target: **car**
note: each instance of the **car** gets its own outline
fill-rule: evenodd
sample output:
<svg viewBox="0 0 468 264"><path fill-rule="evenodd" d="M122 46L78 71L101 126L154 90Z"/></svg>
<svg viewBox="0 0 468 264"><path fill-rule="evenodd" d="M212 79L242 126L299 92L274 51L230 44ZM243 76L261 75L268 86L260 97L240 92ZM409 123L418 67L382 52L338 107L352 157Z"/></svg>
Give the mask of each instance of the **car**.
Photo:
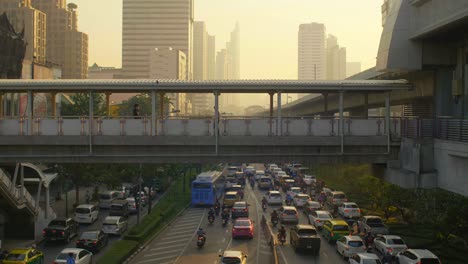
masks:
<svg viewBox="0 0 468 264"><path fill-rule="evenodd" d="M380 235L382 236L377 236L374 240L375 249L383 254L389 253L393 256L396 256L398 253L403 251L408 248L408 247L402 238L398 236L392 235Z"/></svg>
<svg viewBox="0 0 468 264"><path fill-rule="evenodd" d="M316 182L316 176L312 175L304 175L303 182L307 185L311 185L311 184Z"/></svg>
<svg viewBox="0 0 468 264"><path fill-rule="evenodd" d="M256 171L254 167L252 166L247 166L244 170L245 175L248 176L254 176L256 173Z"/></svg>
<svg viewBox="0 0 468 264"><path fill-rule="evenodd" d="M299 216L297 211L295 207L291 206L282 206L279 210L279 217L280 223L296 223L296 225L299 221Z"/></svg>
<svg viewBox="0 0 468 264"><path fill-rule="evenodd" d="M308 214L309 223L313 225L317 228L321 228L326 220L330 220L334 218L333 217L331 213L327 211L323 210L317 210L319 211L314 211Z"/></svg>
<svg viewBox="0 0 468 264"><path fill-rule="evenodd" d="M113 190L114 191L107 191L100 193L99 194L99 207L103 209L109 209L111 205L111 204L114 200L119 198L121 195L121 191L117 191Z"/></svg>
<svg viewBox="0 0 468 264"><path fill-rule="evenodd" d="M264 196L268 204L282 204L283 202L283 200L280 192L278 191L268 191Z"/></svg>
<svg viewBox="0 0 468 264"><path fill-rule="evenodd" d="M366 253L367 248L366 247L364 242L361 237L357 236L349 235L345 236L343 236L336 241L335 247L337 252L345 258L348 258L353 255L359 253Z"/></svg>
<svg viewBox="0 0 468 264"><path fill-rule="evenodd" d="M134 197L130 197L125 199L128 201L128 209L129 213L136 213L138 212L135 198Z"/></svg>
<svg viewBox="0 0 468 264"><path fill-rule="evenodd" d="M287 190L287 194L288 194L292 197L293 197L302 192L300 187L290 187L288 191Z"/></svg>
<svg viewBox="0 0 468 264"><path fill-rule="evenodd" d="M305 215L309 215L311 212L316 211L321 209L321 205L320 202L312 201L310 200L306 202L303 207L303 211Z"/></svg>
<svg viewBox="0 0 468 264"><path fill-rule="evenodd" d="M233 206L235 202L237 202L241 200L239 193L236 191L229 191L224 194L223 202L224 206L228 207L232 207Z"/></svg>
<svg viewBox="0 0 468 264"><path fill-rule="evenodd" d="M330 196L328 197L327 198L327 203L331 206L339 206L343 203L348 201L345 194L343 192L339 191L333 191L326 195Z"/></svg>
<svg viewBox="0 0 468 264"><path fill-rule="evenodd" d="M257 170L254 177L256 178L254 179L258 181L260 178L265 176L265 172L262 170Z"/></svg>
<svg viewBox="0 0 468 264"><path fill-rule="evenodd" d="M94 230L96 231L87 231L82 233L80 237L76 242L76 247L86 249L91 252L96 253L98 252L108 244L108 237L104 232L99 230Z"/></svg>
<svg viewBox="0 0 468 264"><path fill-rule="evenodd" d="M235 173L239 171L237 167L233 166L229 166L231 167L228 167L227 171L226 180L235 180Z"/></svg>
<svg viewBox="0 0 468 264"><path fill-rule="evenodd" d="M239 218L237 219L236 219L233 225L232 232L232 238L245 237L253 238L254 234L254 228L253 221L248 218Z"/></svg>
<svg viewBox="0 0 468 264"><path fill-rule="evenodd" d="M48 223L47 227L43 230L43 234L45 241L55 241L59 240L67 242L70 242L72 238L78 235L78 223L71 218L57 218Z"/></svg>
<svg viewBox="0 0 468 264"><path fill-rule="evenodd" d="M244 190L243 186L238 184L235 184L228 190L232 192L236 191L234 192L239 192L239 195Z"/></svg>
<svg viewBox="0 0 468 264"><path fill-rule="evenodd" d="M294 197L293 202L296 207L298 207L302 208L307 202L311 201L311 199L309 195L300 193L301 194L298 194Z"/></svg>
<svg viewBox="0 0 468 264"><path fill-rule="evenodd" d="M283 177L290 177L285 173L287 172L282 171L279 171L275 172L275 179L282 181L280 179Z"/></svg>
<svg viewBox="0 0 468 264"><path fill-rule="evenodd" d="M337 240L344 236L348 235L350 231L349 229L349 225L343 220L335 219L331 219L329 220L325 220L322 227L322 234L323 236L329 243Z"/></svg>
<svg viewBox="0 0 468 264"><path fill-rule="evenodd" d="M282 169L277 167L275 169L274 167L271 171L271 174L274 178L278 180L277 178L278 176L278 172L282 172Z"/></svg>
<svg viewBox="0 0 468 264"><path fill-rule="evenodd" d="M370 253L359 253L349 257L348 262L349 260L349 264L382 264L379 258L376 254Z"/></svg>
<svg viewBox="0 0 468 264"><path fill-rule="evenodd" d="M99 210L97 206L96 205L88 204L81 204L83 205L78 205L75 209L75 215L74 220L78 223L87 223L91 224L95 222L99 217Z"/></svg>
<svg viewBox="0 0 468 264"><path fill-rule="evenodd" d="M388 229L383 222L383 220L378 216L369 215L367 216L362 216L357 222L358 227L360 231L366 233L370 231L373 235L379 235L377 234L385 235L389 234L389 230Z"/></svg>
<svg viewBox="0 0 468 264"><path fill-rule="evenodd" d="M128 205L128 201L125 199L117 199L112 202L109 212L109 216L123 216L127 217L129 214Z"/></svg>
<svg viewBox="0 0 468 264"><path fill-rule="evenodd" d="M141 202L141 206L146 206L148 202L148 198L145 192L143 191L141 191L136 193L135 198L137 202Z"/></svg>
<svg viewBox="0 0 468 264"><path fill-rule="evenodd" d="M69 254L72 253L75 261L75 264L92 264L93 256L93 254L89 251L85 249L73 248L65 248L57 255L53 263L56 264L63 263L67 263L67 259L69 258Z"/></svg>
<svg viewBox="0 0 468 264"><path fill-rule="evenodd" d="M361 215L361 211L356 203L352 202L343 202L338 208L338 213L344 218L359 218Z"/></svg>
<svg viewBox="0 0 468 264"><path fill-rule="evenodd" d="M36 249L32 248L18 248L10 251L3 261L2 264L29 264L44 263L44 254Z"/></svg>
<svg viewBox="0 0 468 264"><path fill-rule="evenodd" d="M221 258L220 264L246 264L247 262L247 255L246 255L241 251L226 251L221 255L218 256Z"/></svg>
<svg viewBox="0 0 468 264"><path fill-rule="evenodd" d="M261 189L269 189L271 185L272 187L272 182L271 178L266 176L262 176L259 180L258 187Z"/></svg>
<svg viewBox="0 0 468 264"><path fill-rule="evenodd" d="M441 264L441 262L437 256L430 251L426 249L406 249L396 255L396 259L397 263L402 264Z"/></svg>
<svg viewBox="0 0 468 264"><path fill-rule="evenodd" d="M277 168L279 167L275 164L271 164L267 167L266 172L268 175L272 175L273 169Z"/></svg>
<svg viewBox="0 0 468 264"><path fill-rule="evenodd" d="M318 235L315 227L311 225L296 225L290 228L290 243L294 250L302 249L310 251L315 255L319 254L320 249L321 241L320 237Z"/></svg>
<svg viewBox="0 0 468 264"><path fill-rule="evenodd" d="M235 202L231 209L231 212L232 218L243 217L248 217L249 215L249 210L247 202L243 201L239 202Z"/></svg>
<svg viewBox="0 0 468 264"><path fill-rule="evenodd" d="M126 217L118 216L108 216L104 219L103 223L102 230L105 234L122 235L128 228L128 221Z"/></svg>

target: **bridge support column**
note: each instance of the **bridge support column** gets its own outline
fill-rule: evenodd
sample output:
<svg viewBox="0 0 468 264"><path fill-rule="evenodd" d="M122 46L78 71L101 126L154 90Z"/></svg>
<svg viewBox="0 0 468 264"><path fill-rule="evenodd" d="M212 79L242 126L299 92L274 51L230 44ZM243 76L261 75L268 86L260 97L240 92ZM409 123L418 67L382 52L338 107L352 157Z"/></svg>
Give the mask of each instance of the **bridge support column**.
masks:
<svg viewBox="0 0 468 264"><path fill-rule="evenodd" d="M343 96L344 96L343 92L340 92L339 95L339 133L341 140L341 153L344 153L344 126L343 111L344 107L343 106Z"/></svg>
<svg viewBox="0 0 468 264"><path fill-rule="evenodd" d="M387 152L390 153L390 92L387 92L385 95L385 133L387 136Z"/></svg>
<svg viewBox="0 0 468 264"><path fill-rule="evenodd" d="M214 100L215 98L214 107L214 125L215 143L215 151L216 155L218 155L218 151L219 135L219 97L219 93L220 92L216 91L214 93Z"/></svg>
<svg viewBox="0 0 468 264"><path fill-rule="evenodd" d="M52 92L51 95L51 112L52 118L55 118L57 114L56 115L57 110L56 101L56 97L57 93L56 92Z"/></svg>
<svg viewBox="0 0 468 264"><path fill-rule="evenodd" d="M157 135L157 118L156 111L157 107L156 98L156 93L153 89L151 92L151 135L153 136Z"/></svg>
<svg viewBox="0 0 468 264"><path fill-rule="evenodd" d="M113 93L107 92L105 94L105 98L106 106L107 116L111 116L110 101L110 95Z"/></svg>
<svg viewBox="0 0 468 264"><path fill-rule="evenodd" d="M273 103L273 99L274 93L269 93L270 101L270 118L274 117L273 116L273 110L274 108Z"/></svg>
<svg viewBox="0 0 468 264"><path fill-rule="evenodd" d="M28 131L29 135L33 135L33 105L34 95L32 91L30 90L28 91L27 92L27 108L28 126ZM12 104L13 103L13 99L10 103Z"/></svg>
<svg viewBox="0 0 468 264"><path fill-rule="evenodd" d="M92 136L93 132L94 114L94 107L93 92L91 91L89 91L89 117L88 126L89 132L88 130L89 142L89 153L92 154Z"/></svg>
<svg viewBox="0 0 468 264"><path fill-rule="evenodd" d="M281 107L281 91L278 91L277 94L277 136L281 136L282 134L282 124Z"/></svg>
<svg viewBox="0 0 468 264"><path fill-rule="evenodd" d="M164 99L165 93L161 93L159 94L159 98L160 116L163 117L164 117Z"/></svg>
<svg viewBox="0 0 468 264"><path fill-rule="evenodd" d="M324 99L324 113L329 113L328 112L328 93L323 93L322 95ZM325 114L327 115L329 114Z"/></svg>
<svg viewBox="0 0 468 264"><path fill-rule="evenodd" d="M368 119L368 108L369 110L368 103L368 93L366 93L365 92L364 97L363 105L355 108L349 111L349 116L363 119Z"/></svg>

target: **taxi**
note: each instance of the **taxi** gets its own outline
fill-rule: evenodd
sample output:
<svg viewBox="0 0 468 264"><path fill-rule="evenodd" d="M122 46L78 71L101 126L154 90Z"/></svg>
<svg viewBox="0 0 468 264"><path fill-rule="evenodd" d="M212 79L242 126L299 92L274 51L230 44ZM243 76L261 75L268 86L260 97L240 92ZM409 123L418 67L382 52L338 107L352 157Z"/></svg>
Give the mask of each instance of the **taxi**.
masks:
<svg viewBox="0 0 468 264"><path fill-rule="evenodd" d="M2 263L5 264L39 264L44 262L44 256L42 252L37 250L33 248L18 248L20 249L15 249L10 251Z"/></svg>
<svg viewBox="0 0 468 264"><path fill-rule="evenodd" d="M235 202L237 202L241 200L239 193L236 191L229 191L224 194L224 197L223 202L224 206L228 207L232 207L233 206Z"/></svg>
<svg viewBox="0 0 468 264"><path fill-rule="evenodd" d="M322 228L322 234L324 237L329 243L333 241L336 241L342 237L345 236L349 235L350 231L349 226L346 221L335 219L331 219L325 221Z"/></svg>

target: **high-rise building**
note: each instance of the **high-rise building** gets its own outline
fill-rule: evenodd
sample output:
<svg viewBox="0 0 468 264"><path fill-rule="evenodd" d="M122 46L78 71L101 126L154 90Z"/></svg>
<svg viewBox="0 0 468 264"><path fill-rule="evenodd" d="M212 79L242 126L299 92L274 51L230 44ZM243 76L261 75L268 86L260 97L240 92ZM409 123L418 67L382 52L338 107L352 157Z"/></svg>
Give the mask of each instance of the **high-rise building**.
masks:
<svg viewBox="0 0 468 264"><path fill-rule="evenodd" d="M216 57L216 79L219 80L227 80L228 78L228 59L227 50L225 49L221 49L223 50L218 51Z"/></svg>
<svg viewBox="0 0 468 264"><path fill-rule="evenodd" d="M207 41L207 51L206 55L207 65L207 78L208 80L212 80L216 79L216 51L215 36L209 35L208 34Z"/></svg>
<svg viewBox="0 0 468 264"><path fill-rule="evenodd" d="M347 62L346 65L346 77L349 77L361 72L361 63L359 62Z"/></svg>
<svg viewBox="0 0 468 264"><path fill-rule="evenodd" d="M47 58L47 35L46 14L32 7L30 0L0 0L0 14L6 13L9 20L16 32L21 32L24 28L24 37L27 43L24 61L34 62L36 64L45 65Z"/></svg>
<svg viewBox="0 0 468 264"><path fill-rule="evenodd" d="M231 32L231 36L230 40L226 45L227 50L227 54L229 58L228 63L228 79L231 80L236 80L240 79L240 30L239 25L240 24L236 23L235 28L233 32Z"/></svg>
<svg viewBox="0 0 468 264"><path fill-rule="evenodd" d="M193 46L193 80L206 80L207 78L207 34L205 22L201 21L195 21L193 28L193 39L194 37Z"/></svg>
<svg viewBox="0 0 468 264"><path fill-rule="evenodd" d="M149 78L149 68L148 55L151 50L160 47L171 47L176 50L180 50L186 54L187 60L186 67L187 79L191 81L192 77L193 57L192 53L193 47L193 21L194 17L193 0L155 0L151 1L145 0L123 0L122 49L122 63L123 73L125 78Z"/></svg>
<svg viewBox="0 0 468 264"><path fill-rule="evenodd" d="M325 79L332 80L342 80L346 78L346 48L339 46L337 37L330 34L327 39L327 78Z"/></svg>
<svg viewBox="0 0 468 264"><path fill-rule="evenodd" d="M62 67L62 78L67 79L86 79L88 67L88 35L78 31L78 25L77 5L71 3L67 5L66 0L31 0L32 5L43 12L47 15L47 60Z"/></svg>
<svg viewBox="0 0 468 264"><path fill-rule="evenodd" d="M302 24L299 26L298 41L298 80L324 80L327 76L326 41L326 30L324 24L314 23Z"/></svg>
<svg viewBox="0 0 468 264"><path fill-rule="evenodd" d="M186 72L187 68L186 64L187 60L186 55L183 51L174 49L170 46L165 48L156 48L150 51L148 56L149 74L149 78L154 79L186 80L187 76ZM187 114L191 113L191 108L190 103L185 93L174 93L166 95L172 99L174 110L179 110L181 114Z"/></svg>

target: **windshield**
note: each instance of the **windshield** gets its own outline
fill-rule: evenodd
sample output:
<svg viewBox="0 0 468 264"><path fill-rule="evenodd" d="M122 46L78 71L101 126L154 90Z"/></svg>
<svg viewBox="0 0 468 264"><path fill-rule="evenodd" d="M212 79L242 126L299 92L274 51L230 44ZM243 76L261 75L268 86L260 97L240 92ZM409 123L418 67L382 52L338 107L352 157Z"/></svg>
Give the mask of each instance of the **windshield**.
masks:
<svg viewBox="0 0 468 264"><path fill-rule="evenodd" d="M210 183L206 183L194 182L193 184L193 188L196 189L211 189L212 184Z"/></svg>
<svg viewBox="0 0 468 264"><path fill-rule="evenodd" d="M50 226L66 226L66 221L62 220L54 220L50 222L49 225Z"/></svg>
<svg viewBox="0 0 468 264"><path fill-rule="evenodd" d="M100 193L99 198L103 200L107 200L111 199L111 195L109 194L101 194Z"/></svg>
<svg viewBox="0 0 468 264"><path fill-rule="evenodd" d="M354 247L361 247L363 246L363 242L358 240L356 241L349 241L348 244L349 246Z"/></svg>
<svg viewBox="0 0 468 264"><path fill-rule="evenodd" d="M239 258L235 257L223 257L222 263L225 264L240 264L241 262Z"/></svg>
<svg viewBox="0 0 468 264"><path fill-rule="evenodd" d="M121 210L123 207L123 205L118 204L114 204L112 205L111 206L111 210Z"/></svg>
<svg viewBox="0 0 468 264"><path fill-rule="evenodd" d="M332 216L329 214L323 213L321 214L317 214L318 218L325 219L332 219Z"/></svg>
<svg viewBox="0 0 468 264"><path fill-rule="evenodd" d="M281 194L277 193L274 193L270 194L270 197L272 197L276 198L281 197Z"/></svg>
<svg viewBox="0 0 468 264"><path fill-rule="evenodd" d="M228 194L229 195L225 195L224 198L227 199L236 199L236 195L232 195Z"/></svg>
<svg viewBox="0 0 468 264"><path fill-rule="evenodd" d="M355 204L348 204L344 207L349 208L357 208L359 207Z"/></svg>
<svg viewBox="0 0 468 264"><path fill-rule="evenodd" d="M320 203L316 202L310 202L308 205L309 207L314 208L320 208Z"/></svg>
<svg viewBox="0 0 468 264"><path fill-rule="evenodd" d="M240 203L242 204L234 204L234 206L233 207L237 209L242 209L246 208L246 204L244 203Z"/></svg>
<svg viewBox="0 0 468 264"><path fill-rule="evenodd" d="M335 194L333 198L336 199L345 199L345 195L343 194Z"/></svg>
<svg viewBox="0 0 468 264"><path fill-rule="evenodd" d="M104 225L113 225L117 224L117 220L119 219L113 218L106 218L103 224Z"/></svg>
<svg viewBox="0 0 468 264"><path fill-rule="evenodd" d="M388 239L388 244L391 245L405 245L405 242L401 239Z"/></svg>
<svg viewBox="0 0 468 264"><path fill-rule="evenodd" d="M305 195L307 196L299 195L298 194L297 198L303 200L308 200L309 198L309 196Z"/></svg>
<svg viewBox="0 0 468 264"><path fill-rule="evenodd" d="M56 258L56 260L67 260L69 255L67 254L69 253L60 253ZM76 258L76 254L73 253L73 258Z"/></svg>
<svg viewBox="0 0 468 264"><path fill-rule="evenodd" d="M317 234L316 230L312 229L301 229L303 230L299 230L298 233L300 235L306 235L313 236L317 235Z"/></svg>
<svg viewBox="0 0 468 264"><path fill-rule="evenodd" d="M90 209L88 208L76 208L75 212L79 214L88 214L90 213Z"/></svg>
<svg viewBox="0 0 468 264"><path fill-rule="evenodd" d="M23 261L25 258L25 254L8 254L8 255L6 259L6 260L17 261Z"/></svg>
<svg viewBox="0 0 468 264"><path fill-rule="evenodd" d="M334 231L348 231L348 226L344 225L335 225L333 228Z"/></svg>
<svg viewBox="0 0 468 264"><path fill-rule="evenodd" d="M85 232L81 235L81 239L97 239L97 232Z"/></svg>
<svg viewBox="0 0 468 264"><path fill-rule="evenodd" d="M272 181L268 178L261 178L260 181L263 182L270 182Z"/></svg>
<svg viewBox="0 0 468 264"><path fill-rule="evenodd" d="M250 222L245 220L241 220L240 222L239 220L235 222L235 226L239 226L248 227L250 226Z"/></svg>

